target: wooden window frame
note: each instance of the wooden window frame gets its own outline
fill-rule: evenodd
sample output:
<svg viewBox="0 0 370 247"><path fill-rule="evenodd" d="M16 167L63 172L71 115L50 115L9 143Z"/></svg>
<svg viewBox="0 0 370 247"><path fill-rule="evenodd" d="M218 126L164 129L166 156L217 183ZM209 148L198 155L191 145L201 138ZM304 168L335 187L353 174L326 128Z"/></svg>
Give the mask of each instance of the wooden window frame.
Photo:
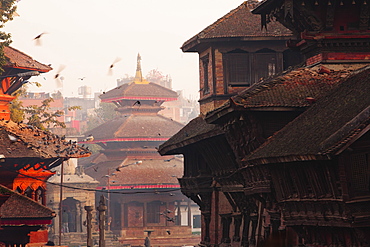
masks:
<svg viewBox="0 0 370 247"><path fill-rule="evenodd" d="M241 50L237 50L226 53L223 53L224 78L226 85L233 87L242 87L251 85L251 56L248 52ZM238 62L242 61L244 64Z"/></svg>
<svg viewBox="0 0 370 247"><path fill-rule="evenodd" d="M210 93L209 76L209 54L207 54L200 59L202 63L203 71L203 94L205 95Z"/></svg>

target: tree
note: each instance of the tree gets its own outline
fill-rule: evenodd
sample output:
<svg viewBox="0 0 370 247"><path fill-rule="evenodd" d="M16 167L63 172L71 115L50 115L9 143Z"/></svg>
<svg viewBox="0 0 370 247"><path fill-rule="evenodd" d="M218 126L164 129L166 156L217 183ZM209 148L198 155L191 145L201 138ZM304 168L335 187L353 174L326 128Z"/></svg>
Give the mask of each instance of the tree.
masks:
<svg viewBox="0 0 370 247"><path fill-rule="evenodd" d="M44 130L50 127L56 127L58 126L64 128L66 127L65 123L58 120L58 118L64 115L64 111L62 110L51 111L50 106L51 102L55 102L53 98L49 98L42 101L42 105L40 106L34 105L28 106L24 108L23 109L26 115L26 119L28 120L28 124L39 128ZM78 106L72 106L67 108L70 111L80 109L82 109Z"/></svg>
<svg viewBox="0 0 370 247"><path fill-rule="evenodd" d="M5 23L13 19L13 14L15 13L16 7L14 4L16 0L1 0L0 3L0 28L4 27ZM8 46L11 42L11 35L2 31L0 31L0 73L4 72L2 66L6 63L6 59L3 50L4 46Z"/></svg>
<svg viewBox="0 0 370 247"><path fill-rule="evenodd" d="M11 120L17 123L23 122L25 123L39 128L45 130L50 127L54 127L58 126L64 128L66 127L65 123L58 120L58 118L64 115L64 111L60 110L52 111L50 104L55 101L53 97L46 99L42 101L41 106L35 105L24 107L22 103L19 99L19 97L26 94L27 87L24 85L12 94L12 95L17 97L11 102L9 109L11 113ZM81 109L81 106L72 106L67 108L69 111ZM42 85L34 81L30 83L39 87ZM58 94L54 94L52 95L58 98L62 95Z"/></svg>

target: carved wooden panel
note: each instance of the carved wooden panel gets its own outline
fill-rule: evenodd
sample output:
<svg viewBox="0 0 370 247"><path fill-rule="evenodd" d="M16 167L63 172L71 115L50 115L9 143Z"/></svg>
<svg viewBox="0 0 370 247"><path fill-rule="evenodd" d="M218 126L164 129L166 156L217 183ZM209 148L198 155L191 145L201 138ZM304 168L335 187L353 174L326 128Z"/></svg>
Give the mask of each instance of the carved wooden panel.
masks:
<svg viewBox="0 0 370 247"><path fill-rule="evenodd" d="M369 22L370 14L369 4L364 1L361 6L360 14L360 18L359 29L362 30L367 30L369 26Z"/></svg>

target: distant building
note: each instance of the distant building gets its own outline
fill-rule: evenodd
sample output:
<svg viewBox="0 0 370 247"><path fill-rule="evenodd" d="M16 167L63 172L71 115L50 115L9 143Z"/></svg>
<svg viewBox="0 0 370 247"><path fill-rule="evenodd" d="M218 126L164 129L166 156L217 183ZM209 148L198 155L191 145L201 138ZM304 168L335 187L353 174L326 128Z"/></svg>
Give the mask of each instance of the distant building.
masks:
<svg viewBox="0 0 370 247"><path fill-rule="evenodd" d="M156 148L170 137L184 125L158 114L164 102L177 100L177 93L160 85L147 81L142 77L140 58L138 58L136 75L132 82L121 85L99 96L103 102L111 102L115 104L120 116L97 127L85 133L86 136L90 136L92 140L86 142L100 145L103 149L100 153L94 155L82 161L87 174L99 181L99 189L103 189L108 192L102 194L108 198L108 221L109 229L115 234L119 235L118 239L121 244L128 245L143 245L148 231L152 232L150 237L152 245L162 245L171 241L171 246L194 245L199 242L199 235L192 234L199 231L199 215L198 206L193 203L180 192L177 178L181 175L183 168L183 161L181 157L172 156L165 159L158 154ZM98 193L97 198L101 197Z"/></svg>
<svg viewBox="0 0 370 247"><path fill-rule="evenodd" d="M178 98L172 101L167 101L162 104L163 109L159 111L159 114L167 117L181 123L186 124L192 119L199 115L199 107L198 103L196 99L186 98L182 90L177 90ZM164 75L159 71L155 69L150 71L146 77L146 80L172 90L172 80L170 75ZM127 75L126 76L117 80L117 86L118 86L132 82L134 78Z"/></svg>

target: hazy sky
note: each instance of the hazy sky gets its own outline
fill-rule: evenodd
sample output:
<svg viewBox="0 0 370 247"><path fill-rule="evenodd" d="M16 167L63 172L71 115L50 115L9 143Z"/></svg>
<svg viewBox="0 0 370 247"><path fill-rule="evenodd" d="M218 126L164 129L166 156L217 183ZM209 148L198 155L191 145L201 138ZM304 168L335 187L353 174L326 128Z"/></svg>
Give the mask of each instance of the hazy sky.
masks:
<svg viewBox="0 0 370 247"><path fill-rule="evenodd" d="M42 82L42 88L30 87L30 91L43 91L50 92L58 90L54 77L61 65L66 67L61 73L64 78L62 91L65 96L78 96L77 87L85 85L91 86L93 92L101 92L110 90L116 86L116 79L123 77L127 74L133 76L136 70L136 57L139 52L142 58L142 70L144 77L151 69L157 69L163 73L172 77L174 90L184 90L185 96L198 97L199 82L198 53L183 53L180 48L183 43L227 13L241 4L243 0L189 0L185 1L175 0L39 0L22 0L17 3L17 12L20 16L6 24L5 31L12 33L13 47L31 56L36 60L45 64L51 64L54 69L50 72L34 78L30 80ZM109 67L118 56L122 60L115 64L112 75L108 75ZM37 46L33 38L44 32L48 33L42 36L42 44Z"/></svg>

